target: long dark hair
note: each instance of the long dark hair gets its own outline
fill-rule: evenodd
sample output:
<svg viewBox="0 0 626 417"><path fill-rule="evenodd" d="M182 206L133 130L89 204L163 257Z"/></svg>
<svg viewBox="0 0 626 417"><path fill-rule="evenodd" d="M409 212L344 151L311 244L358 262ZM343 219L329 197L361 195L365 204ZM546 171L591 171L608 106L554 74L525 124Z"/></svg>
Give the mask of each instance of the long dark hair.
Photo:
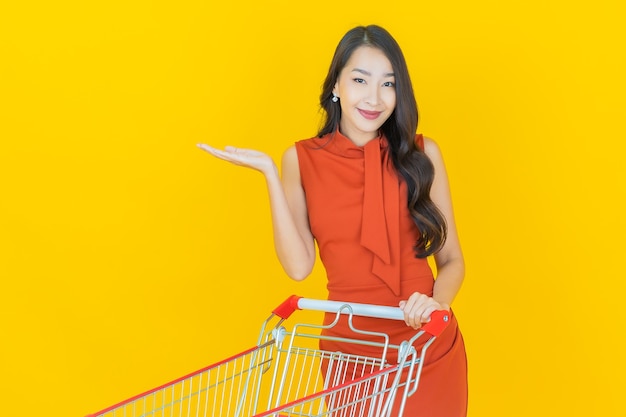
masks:
<svg viewBox="0 0 626 417"><path fill-rule="evenodd" d="M392 114L381 127L382 132L388 140L391 157L395 168L405 180L408 190L408 209L420 232L420 237L414 247L417 257L424 258L439 251L445 242L447 234L447 227L445 218L430 198L430 191L434 177L434 168L430 160L423 151L416 146L415 141L418 119L418 113L412 85L403 53L394 38L384 29L375 25L356 27L347 32L337 46L320 97L320 103L327 116L318 134L320 138L338 129L341 116L340 104L332 102L332 92L340 73L355 50L362 46L374 47L382 51L390 61L395 75L396 106Z"/></svg>

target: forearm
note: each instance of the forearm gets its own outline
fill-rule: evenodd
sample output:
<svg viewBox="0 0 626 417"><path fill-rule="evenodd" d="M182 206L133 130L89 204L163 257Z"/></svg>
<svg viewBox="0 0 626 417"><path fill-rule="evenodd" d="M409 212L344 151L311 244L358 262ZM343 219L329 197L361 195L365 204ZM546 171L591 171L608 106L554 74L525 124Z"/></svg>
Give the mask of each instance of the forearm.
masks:
<svg viewBox="0 0 626 417"><path fill-rule="evenodd" d="M275 251L280 262L288 276L295 280L302 280L310 274L315 260L315 249L312 236L299 230L295 217L290 207L282 184L275 166L271 172L266 172L265 177L269 195L272 221Z"/></svg>
<svg viewBox="0 0 626 417"><path fill-rule="evenodd" d="M464 269L462 256L453 260L441 262L441 256L435 255L438 267L438 273L434 285L433 293L432 297L422 293L415 292L406 300L399 301L399 307L403 310L406 324L416 329L430 320L430 315L437 310L450 310L451 304L459 290L463 281Z"/></svg>
<svg viewBox="0 0 626 417"><path fill-rule="evenodd" d="M280 179L276 165L269 156L259 151L228 146L221 150L206 144L198 144L199 147L217 158L242 166L254 169L262 173L265 177L269 195L274 236L275 249L279 260L287 274L293 279L301 280L310 274L315 260L315 247L313 238L308 225L308 218L304 193L300 183L298 161L294 145L285 154L283 160L283 173L287 173L283 183Z"/></svg>
<svg viewBox="0 0 626 417"><path fill-rule="evenodd" d="M449 308L457 295L463 283L465 271L463 259L461 257L447 262L437 268L437 277L435 281L433 292L433 299L439 303L444 307Z"/></svg>

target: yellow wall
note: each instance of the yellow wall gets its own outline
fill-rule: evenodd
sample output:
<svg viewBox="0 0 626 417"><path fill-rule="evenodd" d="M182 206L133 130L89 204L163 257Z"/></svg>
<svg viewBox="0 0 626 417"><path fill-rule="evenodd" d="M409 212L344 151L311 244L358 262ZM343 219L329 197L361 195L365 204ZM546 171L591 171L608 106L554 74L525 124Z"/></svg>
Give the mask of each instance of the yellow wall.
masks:
<svg viewBox="0 0 626 417"><path fill-rule="evenodd" d="M81 416L243 349L255 341L257 330L271 308L291 292L319 298L325 295L322 267L305 283L289 282L274 257L264 183L260 175L212 159L194 146L199 141L261 148L277 158L294 140L312 136L318 124L317 95L337 40L355 24L378 23L388 28L402 45L413 76L422 118L419 130L439 141L447 160L468 267L466 283L455 305L466 340L470 363L470 416L621 415L625 411L617 396L625 384L623 278L625 109L623 7L608 1L407 1L405 5L364 0L358 3L321 0L294 7L298 2L119 1L95 2L61 0L54 2L5 2L0 8L0 231L1 415Z"/></svg>

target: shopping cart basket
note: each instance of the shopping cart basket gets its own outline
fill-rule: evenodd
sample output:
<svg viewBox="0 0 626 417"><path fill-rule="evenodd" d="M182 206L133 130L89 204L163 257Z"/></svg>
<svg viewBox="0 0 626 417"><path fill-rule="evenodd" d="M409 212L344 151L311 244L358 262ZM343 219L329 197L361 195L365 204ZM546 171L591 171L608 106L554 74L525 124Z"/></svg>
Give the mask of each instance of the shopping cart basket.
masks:
<svg viewBox="0 0 626 417"><path fill-rule="evenodd" d="M396 345L390 343L388 335L356 328L352 322L353 315L396 320L403 320L403 313L399 308L333 301L315 300L292 296L274 310L262 326L257 345L248 350L107 408L87 417L137 417L141 416L176 417L206 416L217 417L314 416L387 417L393 414L401 417L406 399L417 390L426 350L446 327L449 317L447 311L437 311L431 315L431 321L422 327L411 339ZM321 339L373 346L380 350L380 356L373 357L337 352L324 351L318 347ZM325 326L297 322L289 330L284 323L296 309L336 313L335 321ZM334 327L342 314L346 314L350 329L354 332L354 338L323 336L319 330ZM414 347L416 341L423 337L427 339L418 350ZM388 358L393 350L397 361L389 363Z"/></svg>

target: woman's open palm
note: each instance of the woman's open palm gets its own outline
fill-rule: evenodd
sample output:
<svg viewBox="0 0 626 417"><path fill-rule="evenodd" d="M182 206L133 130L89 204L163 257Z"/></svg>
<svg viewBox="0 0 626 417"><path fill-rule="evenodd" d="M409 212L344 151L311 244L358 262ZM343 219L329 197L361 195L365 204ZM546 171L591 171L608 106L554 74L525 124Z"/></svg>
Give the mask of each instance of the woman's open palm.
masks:
<svg viewBox="0 0 626 417"><path fill-rule="evenodd" d="M274 168L275 165L271 157L264 153L256 150L240 148L229 146L225 147L224 150L217 149L207 144L198 144L198 147L218 158L232 163L236 165L252 168L265 173Z"/></svg>

